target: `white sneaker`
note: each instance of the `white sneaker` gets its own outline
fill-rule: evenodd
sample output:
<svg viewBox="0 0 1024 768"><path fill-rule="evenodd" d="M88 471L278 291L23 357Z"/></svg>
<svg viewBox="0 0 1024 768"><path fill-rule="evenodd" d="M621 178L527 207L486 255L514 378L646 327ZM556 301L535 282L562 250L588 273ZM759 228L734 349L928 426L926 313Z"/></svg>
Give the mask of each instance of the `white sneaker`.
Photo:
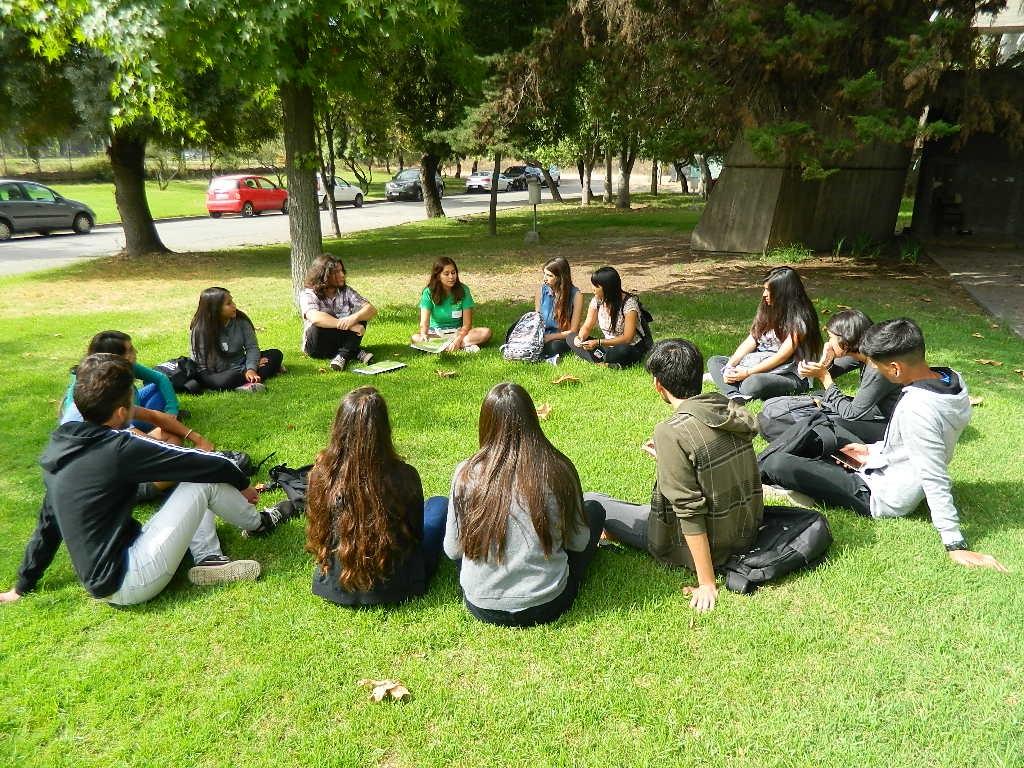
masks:
<svg viewBox="0 0 1024 768"><path fill-rule="evenodd" d="M261 570L258 562L251 560L232 560L222 555L214 555L204 559L201 563L195 564L188 572L188 577L191 583L200 586L206 586L241 581L254 581L259 577Z"/></svg>
<svg viewBox="0 0 1024 768"><path fill-rule="evenodd" d="M480 353L480 347L475 344L469 344L462 347L463 351L470 353Z"/></svg>
<svg viewBox="0 0 1024 768"><path fill-rule="evenodd" d="M257 393L266 391L266 386L259 382L251 382L235 388L235 391L242 392Z"/></svg>
<svg viewBox="0 0 1024 768"><path fill-rule="evenodd" d="M348 363L348 358L339 353L332 359L329 364L332 369L336 371L343 371Z"/></svg>
<svg viewBox="0 0 1024 768"><path fill-rule="evenodd" d="M368 365L374 357L373 353L361 349L357 354L357 359L360 363L364 365Z"/></svg>
<svg viewBox="0 0 1024 768"><path fill-rule="evenodd" d="M555 354L555 355L545 358L545 361L549 364L553 366L559 366L561 356L559 354Z"/></svg>
<svg viewBox="0 0 1024 768"><path fill-rule="evenodd" d="M763 496L765 505L782 506L794 506L811 509L815 508L817 504L816 500L806 494L801 492L772 485L762 484Z"/></svg>

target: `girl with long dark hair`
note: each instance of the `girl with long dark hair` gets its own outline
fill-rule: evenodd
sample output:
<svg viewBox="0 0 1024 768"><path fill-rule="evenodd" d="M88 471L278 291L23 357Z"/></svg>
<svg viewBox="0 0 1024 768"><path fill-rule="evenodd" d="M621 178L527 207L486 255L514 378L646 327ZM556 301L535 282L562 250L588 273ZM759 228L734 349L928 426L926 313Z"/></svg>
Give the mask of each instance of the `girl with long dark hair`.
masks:
<svg viewBox="0 0 1024 768"><path fill-rule="evenodd" d="M421 293L419 331L411 337L414 343L424 342L431 338L451 337L446 351L463 350L469 352L478 352L480 347L490 340L492 333L490 327L473 327L473 309L475 305L470 288L461 282L455 261L447 257L440 257L434 263L427 285Z"/></svg>
<svg viewBox="0 0 1024 768"><path fill-rule="evenodd" d="M201 293L197 309L190 324L191 355L199 369L199 380L207 389L257 392L265 389L263 382L283 370L283 353L276 349L260 350L253 324L246 314L237 308L229 291L221 287L209 287Z"/></svg>
<svg viewBox="0 0 1024 768"><path fill-rule="evenodd" d="M347 271L342 261L328 254L322 254L316 258L306 274L304 288L299 295L300 310L304 323L302 350L312 358L329 359L331 368L341 372L353 359L367 365L373 357L372 353L360 348L369 322L377 313L377 309L347 283Z"/></svg>
<svg viewBox="0 0 1024 768"><path fill-rule="evenodd" d="M568 334L567 341L571 351L589 362L604 364L611 368L624 368L639 362L650 345L651 340L645 338L640 316L640 305L636 296L623 290L619 273L613 267L605 266L595 271L591 277L591 282L594 288L594 296L589 305L587 315L577 334ZM603 335L603 339L588 339L595 326L599 327Z"/></svg>
<svg viewBox="0 0 1024 768"><path fill-rule="evenodd" d="M816 361L822 349L822 338L817 313L805 290L799 275L795 269L785 266L770 270L763 283L761 300L749 334L730 357L714 356L708 360L708 372L721 392L730 398L742 402L804 392L808 389L808 382L798 374L797 367L800 361Z"/></svg>
<svg viewBox="0 0 1024 768"><path fill-rule="evenodd" d="M360 387L347 394L337 410L329 444L318 456L310 473L307 500L307 549L315 558L312 593L334 603L350 606L398 603L410 597L424 594L438 564L447 508L446 500L438 496L424 505L421 481L416 469L402 461L394 447L386 402L374 387Z"/></svg>
<svg viewBox="0 0 1024 768"><path fill-rule="evenodd" d="M571 461L550 443L541 429L533 400L520 385L502 382L491 389L482 403L479 424L479 450L454 470L444 545L447 556L460 562L460 580L468 610L481 621L508 626L527 626L554 621L572 606L588 564L593 557L604 523L604 509L594 501L584 504L578 475Z"/></svg>
<svg viewBox="0 0 1024 768"><path fill-rule="evenodd" d="M570 265L564 257L556 257L543 264L543 283L538 287L535 297L535 309L543 318L545 326L543 355L547 358L572 352L566 340L569 335L578 332L582 320L583 294L572 282Z"/></svg>

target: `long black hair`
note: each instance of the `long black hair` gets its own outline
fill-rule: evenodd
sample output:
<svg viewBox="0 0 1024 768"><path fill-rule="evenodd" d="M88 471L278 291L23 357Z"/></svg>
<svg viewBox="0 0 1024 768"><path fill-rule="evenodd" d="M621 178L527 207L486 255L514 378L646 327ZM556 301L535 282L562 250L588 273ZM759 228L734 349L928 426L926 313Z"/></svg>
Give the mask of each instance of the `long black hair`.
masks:
<svg viewBox="0 0 1024 768"><path fill-rule="evenodd" d="M225 325L222 315L223 305L230 291L222 287L211 287L204 290L201 294L197 308L190 324L190 330L202 340L206 354L207 360L202 362L209 366L214 366L220 354L219 339L221 331ZM234 320L253 324L245 313L238 309Z"/></svg>
<svg viewBox="0 0 1024 768"><path fill-rule="evenodd" d="M785 266L771 269L763 280L770 297L770 305L763 296L749 334L757 340L770 331L774 332L781 344L788 338L796 336L796 359L801 360L816 360L820 354L823 346L818 314L807 294L797 271L791 267Z"/></svg>
<svg viewBox="0 0 1024 768"><path fill-rule="evenodd" d="M607 305L613 328L614 327L623 305L629 294L623 291L619 274L613 267L605 266L596 270L591 277L592 284L596 287L601 287L603 292L603 302Z"/></svg>

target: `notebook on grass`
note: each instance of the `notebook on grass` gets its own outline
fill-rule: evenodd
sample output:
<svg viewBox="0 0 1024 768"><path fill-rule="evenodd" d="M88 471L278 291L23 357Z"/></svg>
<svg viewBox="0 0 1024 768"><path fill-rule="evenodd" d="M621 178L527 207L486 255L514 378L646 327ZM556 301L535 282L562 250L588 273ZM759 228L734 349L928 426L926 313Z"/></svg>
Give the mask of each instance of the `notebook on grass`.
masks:
<svg viewBox="0 0 1024 768"><path fill-rule="evenodd" d="M430 338L421 342L414 342L410 344L411 348L421 351L436 354L446 351L454 339L454 336L444 336L446 337Z"/></svg>
<svg viewBox="0 0 1024 768"><path fill-rule="evenodd" d="M398 361L380 361L375 363L355 367L351 369L353 372L366 375L375 375L381 373L396 370L407 366L406 364Z"/></svg>

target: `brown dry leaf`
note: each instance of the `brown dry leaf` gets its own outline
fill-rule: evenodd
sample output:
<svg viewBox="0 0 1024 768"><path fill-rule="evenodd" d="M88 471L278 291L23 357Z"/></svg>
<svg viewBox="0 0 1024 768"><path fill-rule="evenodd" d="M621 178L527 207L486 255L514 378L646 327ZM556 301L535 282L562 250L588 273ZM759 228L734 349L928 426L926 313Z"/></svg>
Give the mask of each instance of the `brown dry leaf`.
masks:
<svg viewBox="0 0 1024 768"><path fill-rule="evenodd" d="M821 311L822 314L830 314L830 310L827 308L823 308Z"/></svg>
<svg viewBox="0 0 1024 768"><path fill-rule="evenodd" d="M319 367L317 371L319 374L323 374L327 373L327 369L323 367Z"/></svg>
<svg viewBox="0 0 1024 768"><path fill-rule="evenodd" d="M999 367L1003 365L1003 363L999 361L987 359L977 359L974 361L980 365L986 365L990 366Z"/></svg>
<svg viewBox="0 0 1024 768"><path fill-rule="evenodd" d="M928 297L923 296L921 297L920 297L922 301L929 303L933 302L932 301L932 299Z"/></svg>
<svg viewBox="0 0 1024 768"><path fill-rule="evenodd" d="M975 407L983 405L984 401L983 397L977 396L971 396L969 399L970 405Z"/></svg>
<svg viewBox="0 0 1024 768"><path fill-rule="evenodd" d="M1014 369L1014 373L1016 373L1022 376L1024 376L1024 369Z"/></svg>
<svg viewBox="0 0 1024 768"><path fill-rule="evenodd" d="M365 688L372 689L370 696L371 701L378 703L385 699L389 699L395 701L406 701L412 698L411 692L399 681L385 680L380 681L368 679L362 679L358 681L358 685Z"/></svg>
<svg viewBox="0 0 1024 768"><path fill-rule="evenodd" d="M549 416L552 410L552 406L548 403L544 403L537 407L537 413L538 417L542 420L546 420Z"/></svg>
<svg viewBox="0 0 1024 768"><path fill-rule="evenodd" d="M1000 327L999 324L995 323L991 323L990 326L993 329L997 329Z"/></svg>
<svg viewBox="0 0 1024 768"><path fill-rule="evenodd" d="M852 308L849 306L841 304L837 304L837 309L842 310L849 310Z"/></svg>
<svg viewBox="0 0 1024 768"><path fill-rule="evenodd" d="M580 379L571 375L567 374L558 377L551 382L556 385L565 384L573 384L580 383Z"/></svg>
<svg viewBox="0 0 1024 768"><path fill-rule="evenodd" d="M437 369L436 374L439 378L446 379L454 378L458 375L458 371L453 370L449 370Z"/></svg>
<svg viewBox="0 0 1024 768"><path fill-rule="evenodd" d="M48 403L54 405L55 405L62 401L52 398L51 398L47 400Z"/></svg>
<svg viewBox="0 0 1024 768"><path fill-rule="evenodd" d="M286 427L287 430L292 430L296 429L296 425L294 424L287 424Z"/></svg>
<svg viewBox="0 0 1024 768"><path fill-rule="evenodd" d="M973 333L972 332L972 337L980 339L984 339L985 338L981 333L977 332Z"/></svg>

